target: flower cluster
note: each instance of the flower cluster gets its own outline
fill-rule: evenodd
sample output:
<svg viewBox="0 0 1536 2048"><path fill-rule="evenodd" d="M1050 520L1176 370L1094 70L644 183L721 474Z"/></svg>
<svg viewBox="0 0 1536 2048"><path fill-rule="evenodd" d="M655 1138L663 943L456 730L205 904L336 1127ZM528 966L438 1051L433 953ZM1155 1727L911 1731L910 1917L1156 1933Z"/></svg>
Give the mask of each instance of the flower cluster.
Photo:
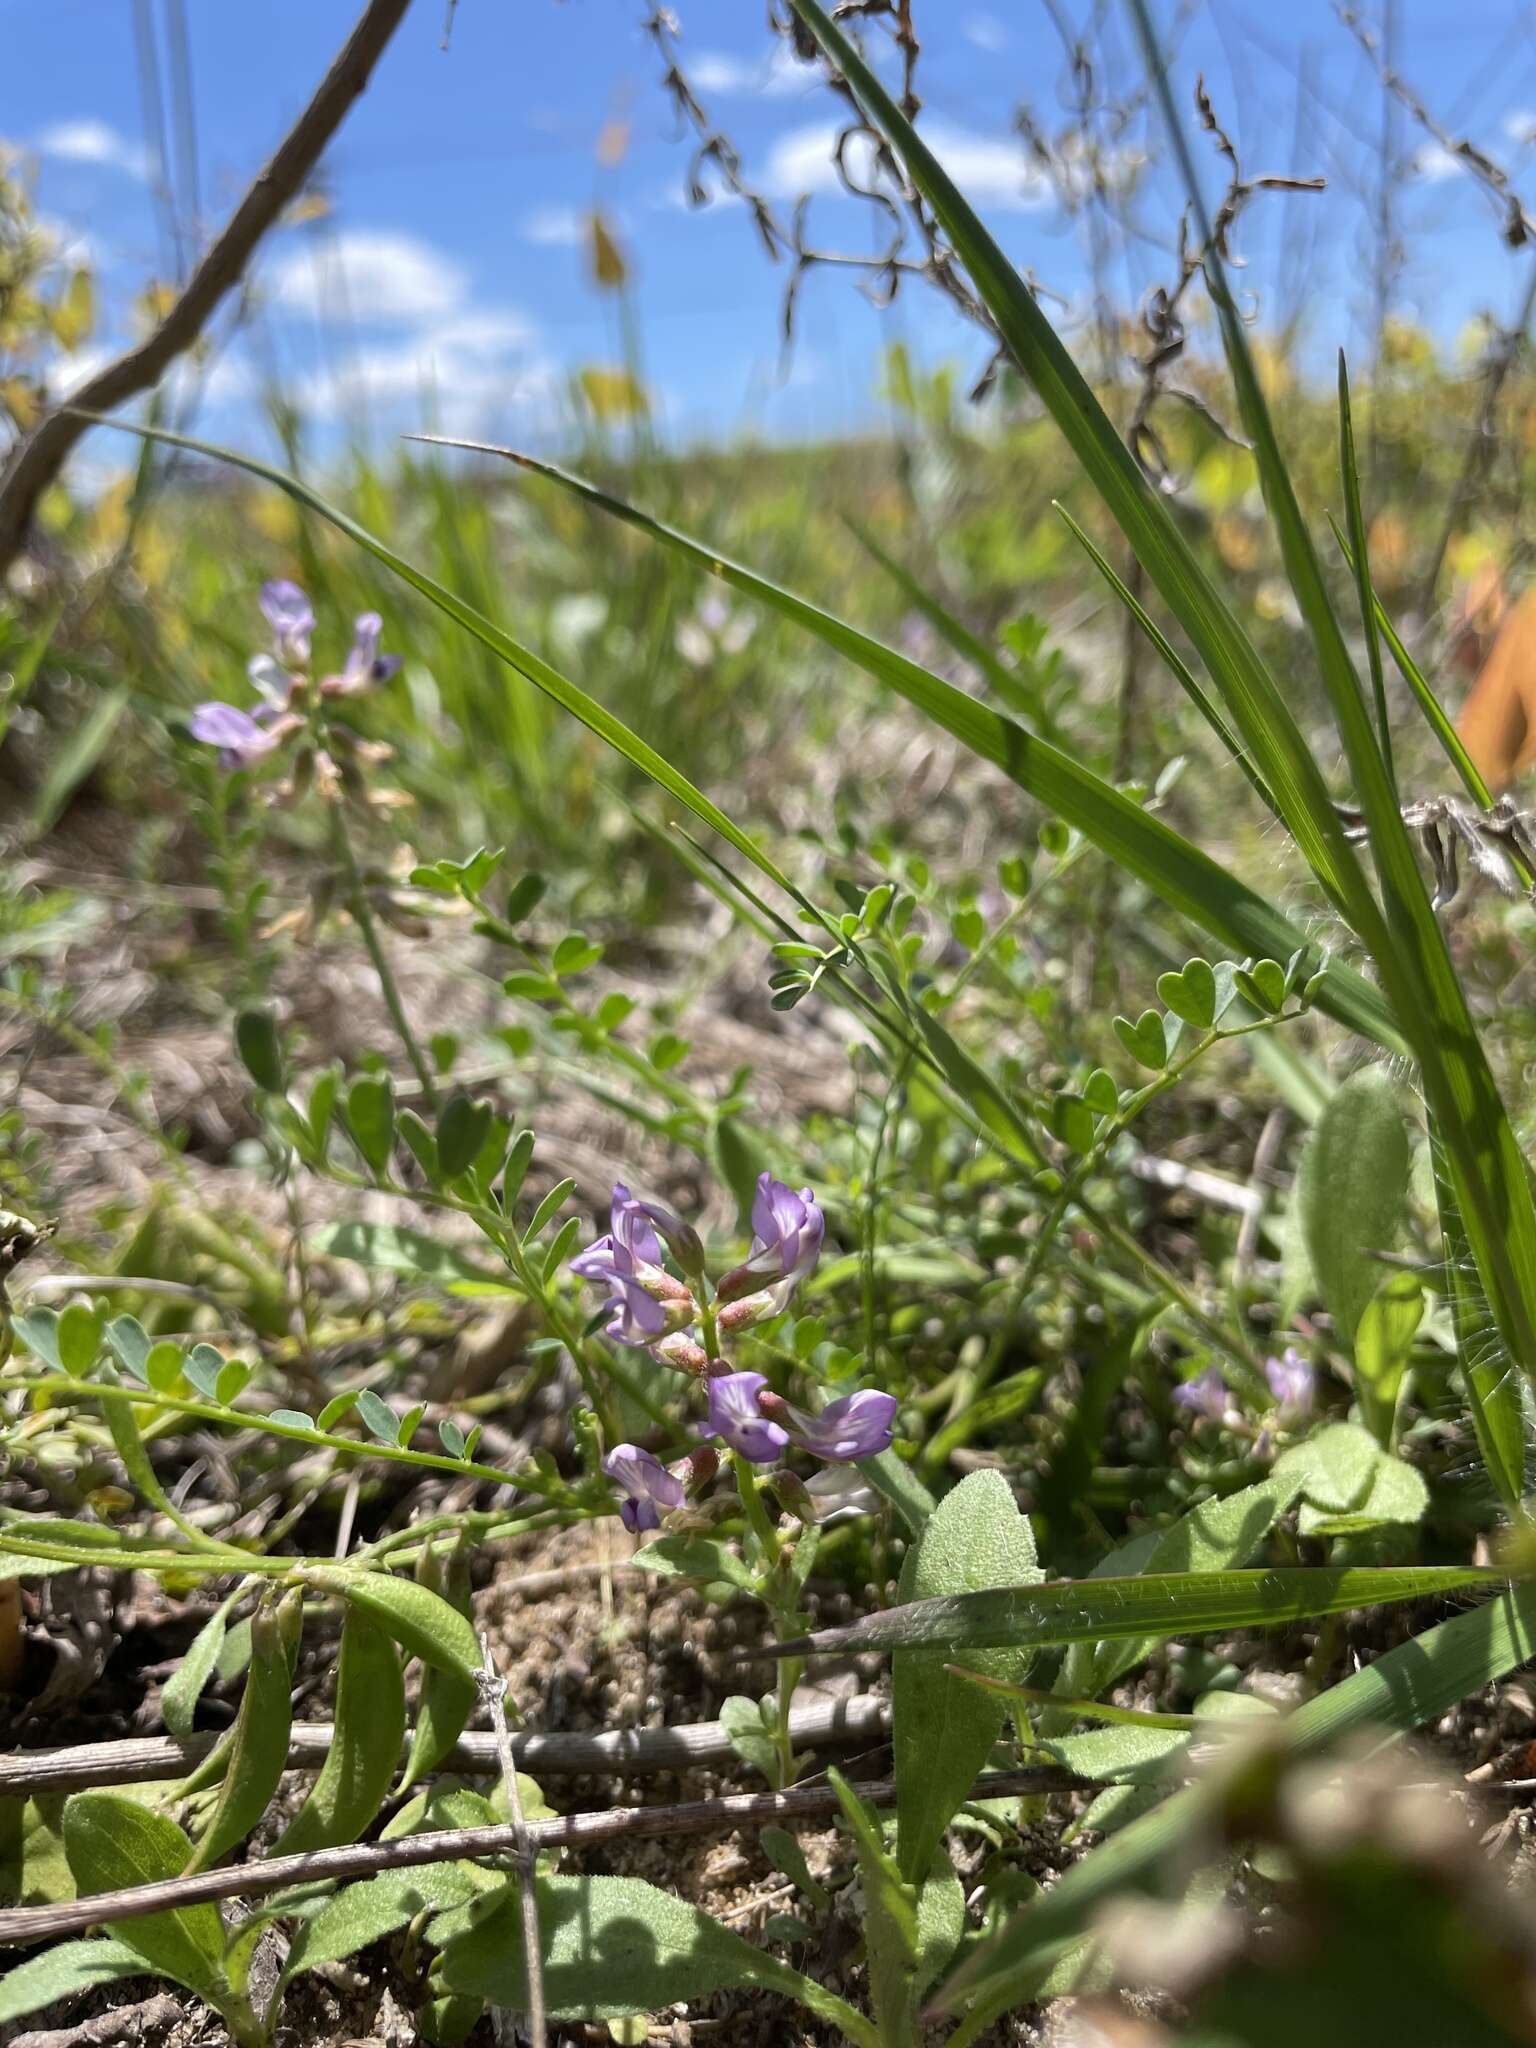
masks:
<svg viewBox="0 0 1536 2048"><path fill-rule="evenodd" d="M275 580L263 585L259 603L272 635L271 650L254 655L248 665L249 679L260 701L253 712L219 700L197 705L188 725L193 738L218 749L220 765L229 770L252 768L297 735L307 735L295 762L295 785L311 778L325 795L344 787L358 794L365 793L357 762L378 759L388 751L368 746L326 720L323 735L315 728L314 713L319 701L353 697L391 678L400 667L400 658L379 653L383 622L377 613L364 613L355 620L353 642L342 670L314 680L309 673L315 614L305 591L291 581Z"/></svg>
<svg viewBox="0 0 1536 2048"><path fill-rule="evenodd" d="M719 1444L754 1464L775 1465L793 1448L835 1465L875 1456L891 1446L897 1402L890 1394L866 1389L835 1399L815 1415L795 1407L772 1391L764 1373L733 1369L719 1347L724 1342L782 1311L819 1261L826 1221L811 1189L794 1190L765 1172L759 1179L752 1210L753 1236L747 1258L706 1293L703 1248L693 1228L657 1204L638 1200L622 1182L614 1187L609 1231L571 1261L572 1271L605 1289L606 1334L617 1341L646 1348L660 1361L696 1376L702 1383L707 1413L696 1433L709 1444ZM685 1481L642 1447L622 1443L607 1453L602 1466L622 1496L620 1511L626 1527L636 1532L660 1527L661 1517L684 1506ZM665 1264L664 1245L683 1276ZM695 1476L711 1462L696 1456Z"/></svg>
<svg viewBox="0 0 1536 2048"><path fill-rule="evenodd" d="M1287 1347L1281 1356L1267 1359L1264 1366L1265 1378L1275 1405L1275 1418L1282 1428L1295 1428L1310 1416L1315 1396L1315 1368L1293 1347ZM1244 1425L1242 1411L1218 1368L1214 1365L1173 1389L1173 1401L1192 1415L1232 1429Z"/></svg>

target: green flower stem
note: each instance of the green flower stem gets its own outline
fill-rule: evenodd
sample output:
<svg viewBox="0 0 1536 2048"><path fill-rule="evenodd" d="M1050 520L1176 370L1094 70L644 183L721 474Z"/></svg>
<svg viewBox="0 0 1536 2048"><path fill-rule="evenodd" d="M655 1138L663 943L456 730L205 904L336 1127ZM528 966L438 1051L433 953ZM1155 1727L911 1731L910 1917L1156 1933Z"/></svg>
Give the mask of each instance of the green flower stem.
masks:
<svg viewBox="0 0 1536 2048"><path fill-rule="evenodd" d="M386 1009L427 1103L435 1114L440 1103L436 1080L418 1042L404 1005L367 899L366 891L347 829L340 799L327 804L332 847L346 886L347 905L378 976Z"/></svg>

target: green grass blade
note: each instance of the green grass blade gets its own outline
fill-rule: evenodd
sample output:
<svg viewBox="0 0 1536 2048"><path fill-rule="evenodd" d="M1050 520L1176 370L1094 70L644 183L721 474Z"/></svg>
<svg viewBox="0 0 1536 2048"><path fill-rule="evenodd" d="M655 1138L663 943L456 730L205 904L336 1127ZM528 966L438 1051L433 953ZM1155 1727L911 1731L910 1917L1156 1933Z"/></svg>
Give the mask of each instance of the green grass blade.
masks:
<svg viewBox="0 0 1536 2048"><path fill-rule="evenodd" d="M1146 1573L1133 1577L1066 1580L910 1602L872 1614L858 1622L768 1647L775 1656L827 1655L910 1648L934 1650L1011 1646L1036 1648L1085 1641L1171 1637L1228 1628L1282 1625L1326 1614L1507 1584L1507 1574L1487 1566L1370 1567L1318 1567Z"/></svg>
<svg viewBox="0 0 1536 2048"><path fill-rule="evenodd" d="M1343 835L1323 775L1283 694L1176 524L1166 503L1152 488L1026 284L850 40L816 0L791 0L797 14L843 74L870 123L883 135L924 197L964 265L1015 361L1034 387L1161 596L1195 647L1292 834L1329 897L1349 921L1370 896L1359 861Z"/></svg>
<svg viewBox="0 0 1536 2048"><path fill-rule="evenodd" d="M1173 674L1267 808L1284 825L1284 821L1273 798L1237 737L1233 734L1221 712L1180 655L1096 544L1059 501L1055 509L1169 670Z"/></svg>
<svg viewBox="0 0 1536 2048"><path fill-rule="evenodd" d="M1506 1350L1526 1374L1536 1374L1536 1210L1526 1168L1403 823L1389 763L1379 746L1264 397L1242 320L1237 312L1144 1L1128 0L1204 246L1207 284L1219 317L1228 363L1293 591L1313 639L1319 672L1332 706L1367 824L1383 903L1366 891L1353 923L1375 960L1391 1007L1419 1063L1424 1092L1444 1144L1448 1176L1490 1312ZM1358 494L1346 435L1343 447L1346 496Z"/></svg>
<svg viewBox="0 0 1536 2048"><path fill-rule="evenodd" d="M1492 808L1496 798L1460 740L1459 734L1396 630L1378 595L1372 592L1372 602L1376 626L1423 715L1470 796L1483 808ZM1355 557L1337 521L1330 514L1330 524L1347 565L1355 572Z"/></svg>
<svg viewBox="0 0 1536 2048"><path fill-rule="evenodd" d="M844 521L864 549L948 644L981 674L1003 706L1058 745L1066 746L1066 737L1044 701L1042 692L1006 666L991 647L926 590L916 576L887 552L863 526L849 517Z"/></svg>
<svg viewBox="0 0 1536 2048"><path fill-rule="evenodd" d="M1518 1504L1525 1491L1525 1433L1519 1384L1500 1343L1491 1339L1485 1314L1470 1284L1474 1267L1455 1193L1444 1170L1443 1149L1431 1118L1431 1155L1444 1263L1444 1292L1456 1337L1457 1353L1480 1452L1498 1498L1509 1508Z"/></svg>
<svg viewBox="0 0 1536 2048"><path fill-rule="evenodd" d="M1434 1721L1460 1701L1536 1657L1536 1587L1522 1585L1439 1625L1388 1652L1293 1712L1286 1725L1296 1755L1315 1755L1362 1728L1378 1727L1387 1742ZM1105 1900L1125 1888L1143 1883L1187 1840L1202 1811L1200 1787L1178 1793L1065 1872L1042 1898L1014 1915L989 1942L972 1952L937 1993L935 2008L953 2014L968 2009L966 2025L955 2041L973 2041L991 2016L1028 1997L1063 1948L1081 1935Z"/></svg>
<svg viewBox="0 0 1536 2048"><path fill-rule="evenodd" d="M1186 839L1068 754L848 623L586 481L528 454L482 442L450 444L503 458L570 491L694 561L698 566L804 628L922 711L1075 828L1177 911L1240 955L1285 959L1310 942L1306 934L1273 905ZM1379 992L1351 969L1329 962L1319 995L1320 1005L1341 1022L1386 1047L1402 1050L1403 1041Z"/></svg>
<svg viewBox="0 0 1536 2048"><path fill-rule="evenodd" d="M1378 742L1387 774L1395 795L1397 789L1384 675L1369 566L1368 543L1358 477L1347 367L1341 350L1338 362L1338 393L1341 473L1345 491L1346 511L1372 694L1376 711Z"/></svg>

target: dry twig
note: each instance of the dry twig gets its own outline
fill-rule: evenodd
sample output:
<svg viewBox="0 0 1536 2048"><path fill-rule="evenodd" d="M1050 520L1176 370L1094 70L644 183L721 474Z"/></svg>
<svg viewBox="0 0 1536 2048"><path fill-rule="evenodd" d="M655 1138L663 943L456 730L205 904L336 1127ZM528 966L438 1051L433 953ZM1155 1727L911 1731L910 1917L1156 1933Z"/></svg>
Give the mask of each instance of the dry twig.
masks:
<svg viewBox="0 0 1536 2048"><path fill-rule="evenodd" d="M0 577L21 549L37 503L91 423L81 413L107 413L154 387L175 360L195 344L220 303L241 279L260 241L300 190L354 101L365 89L377 63L409 5L409 0L372 0L302 114L250 188L164 318L145 339L112 361L73 392L68 409L51 410L15 447L0 479Z"/></svg>

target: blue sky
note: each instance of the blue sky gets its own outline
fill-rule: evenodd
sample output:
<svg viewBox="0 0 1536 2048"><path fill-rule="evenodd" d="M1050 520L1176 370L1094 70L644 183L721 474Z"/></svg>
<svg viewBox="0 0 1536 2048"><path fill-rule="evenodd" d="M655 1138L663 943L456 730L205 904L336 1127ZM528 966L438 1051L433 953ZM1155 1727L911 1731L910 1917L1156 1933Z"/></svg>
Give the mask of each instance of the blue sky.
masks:
<svg viewBox="0 0 1536 2048"><path fill-rule="evenodd" d="M798 348L785 374L777 334L783 268L767 262L739 204L683 205L689 145L679 138L637 0L460 0L446 53L441 48L445 0L416 0L368 93L331 149L324 176L334 209L322 224L280 231L257 266L262 306L213 371L200 416L205 430L260 442L251 393L267 364L320 413L384 432L419 421L429 381L448 425L554 439L570 371L617 358L615 307L586 277L581 221L595 203L614 221L630 256L645 367L665 435L681 442L749 428L779 437L864 428L878 417L878 349L889 340L978 369L986 352L940 297L918 285L880 314L842 273L816 272L804 290ZM1318 361L1340 340L1357 344L1368 309L1379 89L1325 0L1204 0L1183 32L1176 77L1184 104L1201 70L1252 171L1302 169L1329 178L1323 198L1259 200L1239 239L1262 317L1300 297ZM130 0L0 0L0 134L36 152L38 204L63 239L87 246L102 278L107 317L97 347L121 342L134 293L173 264L154 194ZM1078 231L1030 165L1010 125L1022 101L1053 131L1065 121L1063 47L1041 0L926 0L922 81L931 133L1013 256L1068 303L1057 318L1081 321L1089 275ZM196 122L196 190L206 227L216 226L305 98L355 15L357 0L185 0ZM838 192L829 162L836 106L810 73L776 56L759 0L677 0L685 61L704 101L741 150L750 174L785 209L810 190L814 239L826 247L871 248L870 216ZM1401 0L1400 67L1449 121L1524 176L1536 118L1536 9L1506 0ZM1521 262L1500 248L1487 205L1460 170L1403 123L1398 144L1416 168L1400 209L1408 245L1397 301L1449 341L1484 305L1504 312L1519 293ZM1122 303L1167 271L1175 210L1161 173L1151 174L1135 206L1143 236L1115 259ZM616 120L629 130L622 162L599 163L598 136ZM1150 133L1141 119L1116 144L1132 164ZM1123 75L1131 68L1123 12L1109 8ZM183 164L175 167L182 213L190 218L194 195ZM159 32L169 0L147 0Z"/></svg>

